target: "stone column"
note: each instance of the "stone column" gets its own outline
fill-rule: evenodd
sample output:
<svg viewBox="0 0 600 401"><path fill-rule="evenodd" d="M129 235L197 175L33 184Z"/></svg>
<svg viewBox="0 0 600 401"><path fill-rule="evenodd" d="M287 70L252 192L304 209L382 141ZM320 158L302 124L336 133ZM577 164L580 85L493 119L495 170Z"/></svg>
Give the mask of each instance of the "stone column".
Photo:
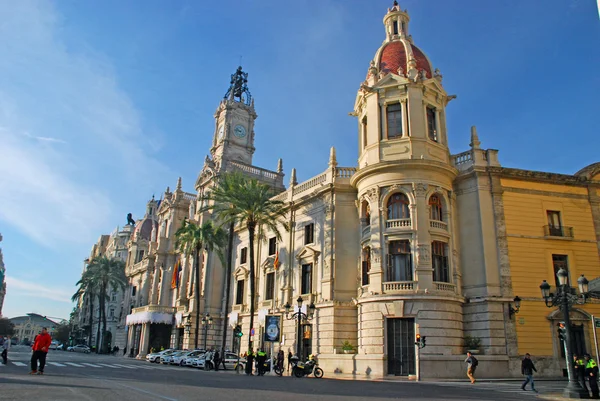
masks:
<svg viewBox="0 0 600 401"><path fill-rule="evenodd" d="M135 346L134 341L135 343L135 325L126 326L128 327L128 328L127 351L125 355L127 356L130 354L130 350Z"/></svg>
<svg viewBox="0 0 600 401"><path fill-rule="evenodd" d="M408 103L406 98L404 98L400 100L400 101L402 105L401 107L402 119L402 138L405 138L409 136L408 129L408 106L407 108Z"/></svg>
<svg viewBox="0 0 600 401"><path fill-rule="evenodd" d="M139 352L136 358L139 359L144 359L148 352L149 341L150 329L150 322L142 324L142 328L141 339L140 343Z"/></svg>
<svg viewBox="0 0 600 401"><path fill-rule="evenodd" d="M149 294L148 303L151 304L156 304L158 301L158 289L161 273L161 269L155 266L154 270L152 286L151 293Z"/></svg>
<svg viewBox="0 0 600 401"><path fill-rule="evenodd" d="M413 190L416 201L416 216L411 214L411 218L416 224L415 226L417 231L416 240L416 258L415 279L419 290L432 289L433 285L433 272L431 256L431 241L429 231L429 214L427 213L428 207L426 198L427 186L422 183L413 183Z"/></svg>

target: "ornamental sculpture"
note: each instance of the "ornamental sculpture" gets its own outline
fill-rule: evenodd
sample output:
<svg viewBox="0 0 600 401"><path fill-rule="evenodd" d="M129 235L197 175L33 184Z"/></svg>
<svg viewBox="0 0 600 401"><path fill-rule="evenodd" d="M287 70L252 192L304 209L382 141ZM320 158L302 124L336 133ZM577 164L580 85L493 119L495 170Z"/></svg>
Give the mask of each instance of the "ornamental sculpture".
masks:
<svg viewBox="0 0 600 401"><path fill-rule="evenodd" d="M243 72L241 66L239 66L235 73L231 75L230 86L225 95L224 100L229 98L233 100L237 99L237 101L250 105L252 100L250 92L247 86L248 79L248 73Z"/></svg>

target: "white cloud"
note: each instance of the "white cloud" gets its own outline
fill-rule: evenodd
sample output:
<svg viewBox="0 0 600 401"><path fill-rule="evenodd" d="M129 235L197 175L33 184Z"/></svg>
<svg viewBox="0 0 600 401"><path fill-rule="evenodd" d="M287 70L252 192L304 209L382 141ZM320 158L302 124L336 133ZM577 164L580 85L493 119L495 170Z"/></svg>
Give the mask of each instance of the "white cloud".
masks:
<svg viewBox="0 0 600 401"><path fill-rule="evenodd" d="M9 276L6 277L7 286L10 286L11 290L16 290L21 294L19 295L35 298L39 298L68 303L71 304L71 297L73 294L66 289L61 289L53 287L52 288L41 285L34 282L25 281Z"/></svg>
<svg viewBox="0 0 600 401"><path fill-rule="evenodd" d="M115 213L124 214L122 210L114 211L116 203L147 186L167 169L148 154L156 150L156 144L144 134L143 122L128 95L120 88L112 67L105 57L96 53L86 44L64 39L60 16L48 2L24 1L0 3L0 77L0 220L12 225L35 240L48 246L69 242L90 242L97 238L108 221L113 221Z"/></svg>

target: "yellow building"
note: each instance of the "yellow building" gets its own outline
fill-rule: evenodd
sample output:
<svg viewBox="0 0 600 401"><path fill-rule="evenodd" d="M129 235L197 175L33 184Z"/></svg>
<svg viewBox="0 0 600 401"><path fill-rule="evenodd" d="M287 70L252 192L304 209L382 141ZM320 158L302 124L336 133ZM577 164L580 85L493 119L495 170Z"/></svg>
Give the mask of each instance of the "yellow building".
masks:
<svg viewBox="0 0 600 401"><path fill-rule="evenodd" d="M561 267L567 271L569 281L574 287L581 273L591 280L600 276L600 162L578 171L574 176L503 168L501 174L501 184L506 230L506 236L513 291L522 298L522 306L515 319L519 356L529 351L542 365L541 374L555 374L565 367L563 346L558 337L557 325L562 319L562 313L556 308L547 308L541 297L539 286L542 280L546 280L552 287L556 286L556 273ZM588 352L596 355L592 314L600 318L600 303L593 302L574 307L571 313L574 351L578 353Z"/></svg>

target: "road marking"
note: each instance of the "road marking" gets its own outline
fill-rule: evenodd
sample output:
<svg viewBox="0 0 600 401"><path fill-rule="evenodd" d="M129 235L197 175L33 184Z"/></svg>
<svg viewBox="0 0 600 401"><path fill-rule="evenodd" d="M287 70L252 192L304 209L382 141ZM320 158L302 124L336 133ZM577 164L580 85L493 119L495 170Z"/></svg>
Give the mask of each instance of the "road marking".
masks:
<svg viewBox="0 0 600 401"><path fill-rule="evenodd" d="M66 365L61 363L55 362L47 362L48 364L61 367L65 367Z"/></svg>
<svg viewBox="0 0 600 401"><path fill-rule="evenodd" d="M134 366L124 365L118 364L114 364L114 366L119 366L125 368L132 369L136 369L136 367Z"/></svg>
<svg viewBox="0 0 600 401"><path fill-rule="evenodd" d="M84 365L96 368L101 368L101 366L96 365L89 363L81 363Z"/></svg>
<svg viewBox="0 0 600 401"><path fill-rule="evenodd" d="M141 369L152 370L156 369L154 367L144 366L136 366L137 369Z"/></svg>
<svg viewBox="0 0 600 401"><path fill-rule="evenodd" d="M98 365L99 365L111 368L115 368L119 369L120 368L119 366L115 366L107 364L102 363L98 363Z"/></svg>
<svg viewBox="0 0 600 401"><path fill-rule="evenodd" d="M84 367L83 365L75 363L67 362L65 362L65 364L77 367Z"/></svg>
<svg viewBox="0 0 600 401"><path fill-rule="evenodd" d="M19 366L27 366L27 364L20 362L13 362L14 365Z"/></svg>

